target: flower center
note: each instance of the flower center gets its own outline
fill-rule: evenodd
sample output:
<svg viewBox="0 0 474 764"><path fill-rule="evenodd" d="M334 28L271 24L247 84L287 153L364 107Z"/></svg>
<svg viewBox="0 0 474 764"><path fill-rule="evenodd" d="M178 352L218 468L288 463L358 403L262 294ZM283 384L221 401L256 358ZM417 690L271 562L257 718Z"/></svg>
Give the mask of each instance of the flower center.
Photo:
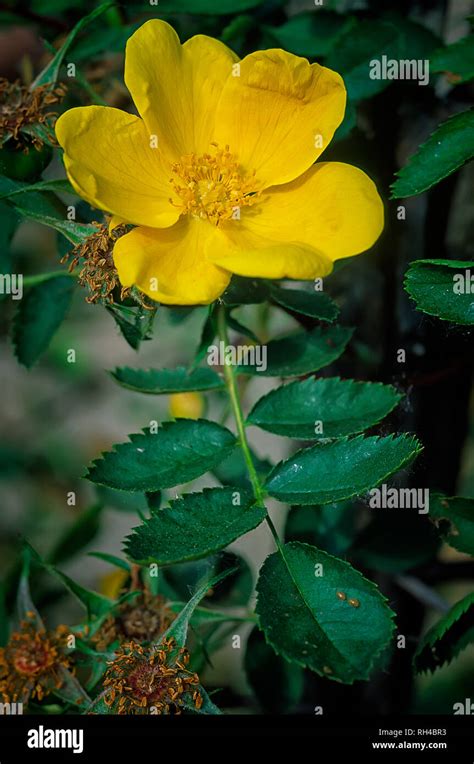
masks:
<svg viewBox="0 0 474 764"><path fill-rule="evenodd" d="M214 154L206 153L199 156L191 154L185 156L172 166L173 178L169 179L180 202L170 199L171 204L182 209L182 214L189 214L196 218L205 219L217 226L222 220L240 219L240 208L254 204L259 195L255 174L248 175L241 168L236 158L229 150L229 146L219 149L217 144L212 143Z"/></svg>

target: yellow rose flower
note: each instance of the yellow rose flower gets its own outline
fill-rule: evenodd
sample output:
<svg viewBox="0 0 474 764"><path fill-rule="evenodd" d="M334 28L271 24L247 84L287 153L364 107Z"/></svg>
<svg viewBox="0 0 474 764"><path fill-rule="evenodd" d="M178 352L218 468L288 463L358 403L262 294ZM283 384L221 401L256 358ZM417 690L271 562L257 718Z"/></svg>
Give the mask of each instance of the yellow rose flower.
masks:
<svg viewBox="0 0 474 764"><path fill-rule="evenodd" d="M64 148L67 173L77 193L94 206L111 213L116 220L137 226L114 243L114 261L123 287L135 285L154 300L169 304L211 303L224 291L233 273L253 277L311 279L329 274L336 259L361 253L372 245L383 228L383 206L373 182L360 169L338 162L314 164L344 117L346 91L338 73L279 49L254 52L241 60L221 42L200 34L181 44L173 28L161 20L150 20L127 40L124 78L140 117L110 107L90 106L71 109L60 117L55 127L59 144Z"/></svg>

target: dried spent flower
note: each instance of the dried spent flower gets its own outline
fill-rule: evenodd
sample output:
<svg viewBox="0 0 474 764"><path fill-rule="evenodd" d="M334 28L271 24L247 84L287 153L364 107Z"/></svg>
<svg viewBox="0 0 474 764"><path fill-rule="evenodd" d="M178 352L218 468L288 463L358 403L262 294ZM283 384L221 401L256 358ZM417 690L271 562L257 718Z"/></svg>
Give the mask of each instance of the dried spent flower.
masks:
<svg viewBox="0 0 474 764"><path fill-rule="evenodd" d="M61 84L56 86L46 85L39 86L31 90L17 81L11 82L4 78L0 78L0 144L10 135L20 147L23 143L20 136L20 130L30 125L42 125L46 130L49 142L56 143L53 129L57 114L49 109L51 105L59 103L65 95L67 89ZM28 143L33 145L35 149L40 150L43 146L43 140L39 135L33 134L29 137ZM23 150L28 151L28 144Z"/></svg>
<svg viewBox="0 0 474 764"><path fill-rule="evenodd" d="M61 263L69 262L69 271L74 270L80 263L81 267L78 279L80 285L89 289L90 294L85 300L89 303L96 303L100 301L113 302L113 293L115 289L120 287L119 277L113 261L113 247L116 240L129 230L127 225L119 225L109 231L108 222L100 223L96 221L92 224L97 227L97 231L89 236L61 259ZM120 299L127 297L130 293L130 288L121 288Z"/></svg>
<svg viewBox="0 0 474 764"><path fill-rule="evenodd" d="M4 648L0 648L0 696L4 702L21 702L25 703L34 698L41 699L62 685L61 668L70 668L70 662L65 654L66 642L66 635L70 632L67 626L59 626L53 632L48 632L44 629L37 629L32 621L25 621L20 624L20 630L12 633L9 642Z"/></svg>
<svg viewBox="0 0 474 764"><path fill-rule="evenodd" d="M119 714L153 714L160 715L181 713L182 708L192 706L197 709L201 708L203 701L199 688L199 676L188 669L189 653L185 648L179 648L173 639L164 639L158 649L150 651L133 641L123 644L116 652L117 657L109 663L103 682L105 691L104 702Z"/></svg>
<svg viewBox="0 0 474 764"><path fill-rule="evenodd" d="M132 640L137 640L141 643L156 642L160 636L164 633L176 616L167 606L164 597L156 596L145 590L131 601L122 603L114 614L110 615L91 639L98 650L105 651L109 645L117 641L120 643Z"/></svg>

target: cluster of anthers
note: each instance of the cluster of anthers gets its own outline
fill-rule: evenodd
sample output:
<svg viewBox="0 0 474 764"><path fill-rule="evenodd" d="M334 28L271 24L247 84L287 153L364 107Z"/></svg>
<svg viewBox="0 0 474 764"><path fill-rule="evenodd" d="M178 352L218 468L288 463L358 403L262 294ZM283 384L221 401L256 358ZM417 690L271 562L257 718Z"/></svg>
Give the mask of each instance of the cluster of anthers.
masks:
<svg viewBox="0 0 474 764"><path fill-rule="evenodd" d="M42 629L36 629L33 620L25 620L20 625L20 630L13 633L7 645L0 649L0 695L5 703L18 702L25 703L34 698L41 699L62 685L61 668L69 668L69 661L64 651L66 646L65 639L69 629L65 626L59 626L52 633Z"/></svg>
<svg viewBox="0 0 474 764"><path fill-rule="evenodd" d="M103 684L105 689L104 700L107 706L113 707L117 714L153 714L160 715L181 713L182 708L192 706L196 709L201 708L203 701L199 688L199 676L188 669L189 653L185 648L179 648L173 639L164 639L158 649L150 650L133 641L123 644L116 652L117 657L111 661L105 675Z"/></svg>
<svg viewBox="0 0 474 764"><path fill-rule="evenodd" d="M188 214L194 217L207 220L217 226L221 221L238 218L242 207L253 205L259 196L255 174L249 175L243 172L236 158L230 151L228 146L220 150L217 143L211 143L215 151L214 155L208 153L198 156L193 153L182 157L180 161L171 166L174 177L169 180L179 201L170 197L170 203L180 209L182 214Z"/></svg>
<svg viewBox="0 0 474 764"><path fill-rule="evenodd" d="M25 146L24 141L20 140L20 131L31 125L41 125L46 131L49 142L56 142L53 127L57 114L49 109L51 105L59 103L64 98L66 91L65 86L61 84L56 86L44 85L31 89L23 85L18 81L11 82L4 78L0 78L0 144L10 137L20 146L23 145L24 150L28 152L28 147L32 144L36 150L40 150L44 143L39 134L31 132L28 136L28 141Z"/></svg>
<svg viewBox="0 0 474 764"><path fill-rule="evenodd" d="M132 600L121 604L115 613L110 615L95 634L90 639L99 651L105 651L112 644L116 642L120 643L135 640L145 643L156 642L160 636L164 633L175 618L175 614L167 607L165 599L160 596L155 596L145 590Z"/></svg>

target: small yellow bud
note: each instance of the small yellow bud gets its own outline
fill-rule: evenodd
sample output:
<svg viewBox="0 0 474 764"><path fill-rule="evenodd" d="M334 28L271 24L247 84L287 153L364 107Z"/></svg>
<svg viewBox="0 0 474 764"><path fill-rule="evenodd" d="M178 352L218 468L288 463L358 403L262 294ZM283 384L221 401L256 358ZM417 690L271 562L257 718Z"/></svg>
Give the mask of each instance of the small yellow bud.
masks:
<svg viewBox="0 0 474 764"><path fill-rule="evenodd" d="M177 418L183 418L198 419L203 415L205 407L204 397L199 392L187 392L185 393L177 393L170 395L170 404L169 411L172 417Z"/></svg>

